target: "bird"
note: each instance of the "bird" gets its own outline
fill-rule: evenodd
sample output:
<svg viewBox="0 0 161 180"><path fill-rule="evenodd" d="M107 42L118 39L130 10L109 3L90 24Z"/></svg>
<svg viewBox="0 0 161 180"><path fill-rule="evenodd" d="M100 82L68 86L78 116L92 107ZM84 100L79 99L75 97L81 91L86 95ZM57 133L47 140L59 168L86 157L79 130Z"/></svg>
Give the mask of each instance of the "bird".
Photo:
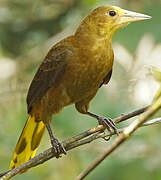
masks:
<svg viewBox="0 0 161 180"><path fill-rule="evenodd" d="M96 119L100 125L103 125L108 131L112 132L112 130L119 135L115 124L112 119L108 117L106 118L95 114L89 111L89 105L91 101L102 86L108 84L112 74L114 58L114 54L112 46L112 39L115 32L121 28L132 22L139 21L152 18L151 16L126 10L116 6L100 6L92 11L87 17L85 17L73 34L53 45L40 65L30 85L27 96L27 108L29 116L27 120L17 144L10 164L9 169L15 168L34 157L42 137L46 128L48 131L52 147L54 148L57 154L58 159L62 153L66 154L65 148L53 134L50 124L53 115L60 113L63 108L74 103L77 111L83 114L88 115Z"/></svg>

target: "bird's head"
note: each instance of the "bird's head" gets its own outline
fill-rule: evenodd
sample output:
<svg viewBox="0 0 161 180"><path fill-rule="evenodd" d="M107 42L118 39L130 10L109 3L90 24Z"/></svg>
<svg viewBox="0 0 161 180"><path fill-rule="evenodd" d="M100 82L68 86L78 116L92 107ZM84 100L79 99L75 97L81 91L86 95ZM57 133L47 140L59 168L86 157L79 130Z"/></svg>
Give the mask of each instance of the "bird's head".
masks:
<svg viewBox="0 0 161 180"><path fill-rule="evenodd" d="M99 34L100 33L107 33L113 35L115 31L131 22L144 20L149 19L152 17L150 16L139 13L134 12L125 10L115 6L103 6L96 8L88 17L90 22L92 22L93 26L97 27L98 31L100 30Z"/></svg>

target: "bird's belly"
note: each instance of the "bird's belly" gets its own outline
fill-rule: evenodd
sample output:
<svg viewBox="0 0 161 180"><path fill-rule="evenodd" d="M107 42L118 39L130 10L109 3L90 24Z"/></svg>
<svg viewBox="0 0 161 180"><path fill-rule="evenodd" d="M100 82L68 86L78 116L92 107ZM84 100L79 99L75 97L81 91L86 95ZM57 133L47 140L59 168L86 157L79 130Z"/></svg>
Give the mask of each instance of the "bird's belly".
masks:
<svg viewBox="0 0 161 180"><path fill-rule="evenodd" d="M62 84L57 88L53 88L53 89L51 88L48 92L45 98L47 106L48 106L48 109L50 112L55 114L60 112L63 107L69 105L73 103L72 100L67 93L66 86L65 88L63 84Z"/></svg>
<svg viewBox="0 0 161 180"><path fill-rule="evenodd" d="M99 88L100 84L102 84L103 80L108 73L109 73L112 68L113 62L113 58L103 56L100 58L96 59L92 58L92 61L87 60L89 61L81 62L80 60L76 60L70 61L67 67L62 80L58 87L56 88L50 89L47 94L47 103L49 107L48 107L52 113L56 113L60 111L63 107L73 103L75 103L92 95L96 94L96 93Z"/></svg>

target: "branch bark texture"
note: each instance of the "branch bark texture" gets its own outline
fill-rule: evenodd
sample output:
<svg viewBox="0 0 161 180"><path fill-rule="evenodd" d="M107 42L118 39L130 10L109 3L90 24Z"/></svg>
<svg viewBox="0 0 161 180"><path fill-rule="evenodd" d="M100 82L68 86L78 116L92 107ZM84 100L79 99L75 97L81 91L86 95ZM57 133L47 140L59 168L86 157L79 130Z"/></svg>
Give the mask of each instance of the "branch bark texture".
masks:
<svg viewBox="0 0 161 180"><path fill-rule="evenodd" d="M111 134L103 132L104 130L104 126L100 125L99 126L92 128L77 135L69 139L62 142L66 150L68 151L75 148L91 142L99 138L106 138L106 141L110 139ZM140 123L140 118L138 121L138 119L134 121L133 121L129 126L123 129L119 129L120 135L116 139L113 144L109 148L107 152L102 155L102 159L97 159L97 164L96 162L91 165L86 172L87 173L83 172L83 176L82 174L76 179L81 179L85 177L88 173L89 169L94 168L109 154L120 144L129 136L130 136L132 132L136 130L139 126L144 125L149 126L147 125L155 124L159 122L161 122L161 119L152 120L147 122L144 124ZM23 172L25 170L39 165L45 162L54 157L56 157L56 153L53 148L49 148L43 152L33 158L27 162L14 169L4 172L0 174L0 180L7 180L18 174ZM153 111L153 110L152 106L148 107L142 108L133 112L126 114L114 119L114 122L117 123L121 122L136 116L144 112L145 112L142 117L142 121L143 123L146 116L148 117ZM115 134L114 132L113 135Z"/></svg>

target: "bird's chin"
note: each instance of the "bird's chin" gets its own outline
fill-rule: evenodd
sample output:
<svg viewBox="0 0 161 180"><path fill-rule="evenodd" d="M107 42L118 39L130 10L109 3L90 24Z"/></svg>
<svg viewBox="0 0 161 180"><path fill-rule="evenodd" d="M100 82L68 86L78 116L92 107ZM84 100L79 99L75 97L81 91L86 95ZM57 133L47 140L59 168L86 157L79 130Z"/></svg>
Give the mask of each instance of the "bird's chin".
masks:
<svg viewBox="0 0 161 180"><path fill-rule="evenodd" d="M131 22L127 22L122 24L121 24L120 28L124 28Z"/></svg>
<svg viewBox="0 0 161 180"><path fill-rule="evenodd" d="M114 29L115 32L121 28L125 28L130 22L123 22L125 23L117 24L118 25L114 27L115 31Z"/></svg>

